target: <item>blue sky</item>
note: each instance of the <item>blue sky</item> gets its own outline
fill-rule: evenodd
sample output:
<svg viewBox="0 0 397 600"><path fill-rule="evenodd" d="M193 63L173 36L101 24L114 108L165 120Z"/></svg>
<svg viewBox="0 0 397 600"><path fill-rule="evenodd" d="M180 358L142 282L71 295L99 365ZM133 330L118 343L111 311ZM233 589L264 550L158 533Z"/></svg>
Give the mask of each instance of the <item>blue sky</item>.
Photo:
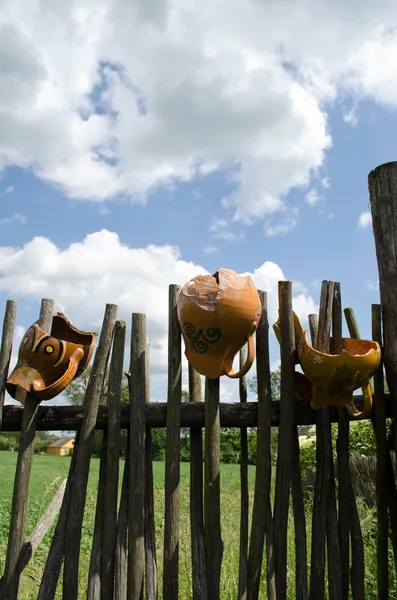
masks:
<svg viewBox="0 0 397 600"><path fill-rule="evenodd" d="M41 296L51 296L79 329L99 327L106 301L118 303L121 317L129 320L131 312L146 311L153 354L153 398L165 399L166 373L166 299L170 282L180 284L204 269L213 273L219 266L252 273L259 288L269 284L273 317L275 313L278 273L293 281L303 320L319 301L321 279L341 281L343 306L353 306L364 338L371 336L371 303L378 303L377 270L371 221L359 218L370 210L367 183L369 170L396 158L395 140L396 114L391 85L392 71L386 76L379 67L393 56L395 39L386 29L396 15L391 3L385 2L378 14L365 3L367 19L355 26L348 8L335 5L332 26L339 40L346 28L353 27L350 39L337 48L314 32L311 42L291 29L277 36L270 22L266 27L273 33L264 45L251 6L240 24L239 12L249 6L244 0L235 3L218 36L209 28L206 13L193 5L181 17L183 35L164 14L128 15L139 30L133 57L118 7L102 0L89 16L72 3L62 18L70 20L70 39L55 37L62 20L55 7L38 15L7 4L4 35L9 34L13 44L7 55L10 96L0 96L0 314L9 298L18 300L16 352L22 332L36 319ZM209 64L205 45L189 35L194 22L214 56ZM324 14L307 15L306 28L313 30L309 19L328 19L331 8L320 2ZM235 399L236 385L224 382L224 399ZM272 333L272 364L278 361L278 346ZM135 107L141 95L145 98L145 114ZM103 69L104 57L121 69ZM76 43L73 55L66 54L67 41ZM276 8L270 18L276 24L281 17ZM159 27L158 19L163 20L169 36ZM236 48L227 44L233 31ZM218 0L213 11L222 10L223 3ZM112 38L107 28L109 21L114 27ZM150 38L146 17L152 26ZM79 43L85 50L79 56Z"/></svg>

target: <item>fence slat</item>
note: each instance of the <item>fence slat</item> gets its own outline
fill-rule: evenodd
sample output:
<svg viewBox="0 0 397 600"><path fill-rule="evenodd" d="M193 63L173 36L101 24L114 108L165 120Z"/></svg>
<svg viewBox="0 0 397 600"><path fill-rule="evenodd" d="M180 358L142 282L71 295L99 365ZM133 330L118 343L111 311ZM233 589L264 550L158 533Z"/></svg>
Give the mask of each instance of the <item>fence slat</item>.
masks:
<svg viewBox="0 0 397 600"><path fill-rule="evenodd" d="M96 505L94 529L88 577L87 600L100 600L101 596L102 571L101 566L101 553L103 537L103 531L104 523L107 517L104 511L106 488L107 452L107 431L105 430L102 435L102 440L100 460Z"/></svg>
<svg viewBox="0 0 397 600"><path fill-rule="evenodd" d="M306 519L303 492L300 463L300 452L298 430L295 424L293 431L292 469L291 480L291 490L293 505L295 533L295 559L296 563L295 586L295 590L296 600L308 600L308 585L307 552Z"/></svg>
<svg viewBox="0 0 397 600"><path fill-rule="evenodd" d="M269 328L267 308L267 293L259 291L262 309L262 313L256 334L256 351L257 393L258 397L257 404L258 413L257 424L257 444L255 485L248 562L248 600L257 600L259 595L259 588L265 536L266 534L267 554L267 593L269 600L275 600L275 581L272 515L270 498L271 478L271 423L272 405L269 344Z"/></svg>
<svg viewBox="0 0 397 600"><path fill-rule="evenodd" d="M203 462L202 431L201 427L190 427L190 507L191 531L192 575L193 600L208 600L205 546L204 529L203 500ZM188 368L189 378L189 402L202 402L201 375L189 364Z"/></svg>
<svg viewBox="0 0 397 600"><path fill-rule="evenodd" d="M145 566L145 530L144 526L145 520L145 437L146 427L145 423L146 385L146 349L147 345L146 322L146 315L134 313L132 317L130 371L129 381L131 414L130 429L130 463L129 496L128 541L128 565L127 594L128 600L140 600L143 596L143 590Z"/></svg>
<svg viewBox="0 0 397 600"><path fill-rule="evenodd" d="M64 556L66 537L66 532L70 503L71 491L73 487L73 483L75 470L76 454L75 450L79 445L80 432L78 431L75 438L74 450L72 456L64 496L57 523L53 536L48 556L46 562L38 594L37 600L54 600L58 581L63 562Z"/></svg>
<svg viewBox="0 0 397 600"><path fill-rule="evenodd" d="M2 428L2 419L6 388L5 387L8 374L12 350L14 333L15 322L17 305L17 301L8 300L6 304L6 308L3 321L2 336L0 350L0 432Z"/></svg>
<svg viewBox="0 0 397 600"><path fill-rule="evenodd" d="M204 510L207 582L208 597L212 600L220 600L220 576L223 552L223 544L221 534L220 509L220 430L219 407L219 379L206 379L205 398L205 457Z"/></svg>
<svg viewBox="0 0 397 600"><path fill-rule="evenodd" d="M126 322L120 320L115 323L112 355L110 363L107 398L108 410L107 444L106 480L105 487L104 510L105 517L103 527L102 550L102 567L101 600L113 600L114 570L114 560L117 530L116 526L117 520L117 508L120 450L120 409L126 330Z"/></svg>
<svg viewBox="0 0 397 600"><path fill-rule="evenodd" d="M316 600L324 597L325 580L326 534L330 484L330 450L332 455L332 446L330 449L330 425L328 408L323 408L316 411L316 472L312 519L312 540L310 586L310 600ZM322 286L319 311L317 338L314 347L323 352L329 352L329 335L332 319L333 286L332 282L323 281Z"/></svg>
<svg viewBox="0 0 397 600"><path fill-rule="evenodd" d="M387 483L387 463L386 458L388 451L387 445L385 411L384 379L383 372L383 361L382 359L374 378L374 416L377 460L376 465L376 493L377 515L377 580L378 600L388 600L389 596L388 537ZM371 308L372 316L372 339L378 342L382 349L382 322L381 309L380 305L373 304Z"/></svg>
<svg viewBox="0 0 397 600"><path fill-rule="evenodd" d="M397 571L397 493L393 468L389 451L386 445L385 464L387 475L387 500L390 520L391 538L392 542L394 559L396 571ZM347 308L344 312L351 338L360 339L360 333L356 319L352 308ZM374 418L374 413L371 416L371 421L376 439L376 418ZM353 577L352 579L352 587L353 585ZM353 535L352 537L352 544L353 542Z"/></svg>
<svg viewBox="0 0 397 600"><path fill-rule="evenodd" d="M238 593L238 600L247 600L247 571L248 549L248 529L249 507L248 474L248 435L247 428L240 428L240 495L241 499L240 522L240 537L239 570ZM239 378L239 393L240 403L247 403L247 389L246 376ZM245 349L241 349L239 359L241 369L245 362L246 354Z"/></svg>
<svg viewBox="0 0 397 600"><path fill-rule="evenodd" d="M163 600L178 600L179 532L180 506L180 434L182 381L181 376L181 335L177 313L177 303L179 295L180 287L172 284L169 288L169 326L168 349L168 390L165 471L165 517L164 540L163 583Z"/></svg>
<svg viewBox="0 0 397 600"><path fill-rule="evenodd" d="M157 569L156 546L155 525L153 464L152 437L150 428L146 426L145 455L145 563L146 575L145 579L146 583L146 600L157 600L158 596L158 580ZM150 363L149 356L150 348L147 340L146 349L146 403L150 403Z"/></svg>
<svg viewBox="0 0 397 600"><path fill-rule="evenodd" d="M112 342L113 332L117 314L117 306L107 303L100 337L91 372L85 396L84 415L81 427L79 445L75 448L76 458L74 480L71 494L66 536L63 585L63 597L68 600L78 600L78 578L81 536L88 478L95 424L104 381L105 374Z"/></svg>
<svg viewBox="0 0 397 600"><path fill-rule="evenodd" d="M349 492L350 478L349 455L349 421L347 413L341 411L338 426L338 433L336 445L337 453L338 481L338 526L340 550L341 568L341 572L342 600L348 600L349 594L350 552L349 536L350 526L350 503ZM340 285L335 282L334 290L332 326L333 346L334 354L339 354L343 351L342 332L342 307L340 291Z"/></svg>
<svg viewBox="0 0 397 600"><path fill-rule="evenodd" d="M126 600L127 588L127 545L128 523L129 484L130 454L130 431L127 432L127 442L120 502L118 515L116 539L115 564L114 600Z"/></svg>
<svg viewBox="0 0 397 600"><path fill-rule="evenodd" d="M3 582L3 588L4 600L17 600L20 576L18 568L18 561L23 544L26 522L29 489L32 461L34 450L34 439L36 431L36 423L38 404L34 398L21 389L17 387L16 395L18 400L24 404L22 419L21 432L14 485L10 526ZM45 333L50 333L52 324L52 318L54 303L52 299L42 299L38 324Z"/></svg>
<svg viewBox="0 0 397 600"><path fill-rule="evenodd" d="M274 535L276 578L277 600L286 600L287 594L287 543L290 491L292 471L292 447L295 404L294 372L295 368L295 344L294 325L292 307L292 284L288 281L283 281L278 284L280 333L281 376L280 387L280 418L274 506Z"/></svg>

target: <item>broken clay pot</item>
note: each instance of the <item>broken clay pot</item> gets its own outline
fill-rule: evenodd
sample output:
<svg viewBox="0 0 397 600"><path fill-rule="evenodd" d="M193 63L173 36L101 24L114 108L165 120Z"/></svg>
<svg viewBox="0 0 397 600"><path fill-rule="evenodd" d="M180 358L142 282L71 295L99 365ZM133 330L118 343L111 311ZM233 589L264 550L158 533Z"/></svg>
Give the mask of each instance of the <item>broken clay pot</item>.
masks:
<svg viewBox="0 0 397 600"><path fill-rule="evenodd" d="M63 313L59 312L53 316L51 335L47 334L35 323L27 330L20 345L17 364L7 380L6 389L15 400L17 387L21 388L27 392L39 402L43 400L50 400L62 392L72 380L79 376L87 368L92 356L97 333L80 331L70 323Z"/></svg>
<svg viewBox="0 0 397 600"><path fill-rule="evenodd" d="M231 378L239 378L246 374L251 367L254 359L254 343L253 334L257 329L262 312L260 299L256 288L250 276L241 276L232 270L221 268L213 275L197 276L184 285L179 296L177 312L180 326L185 345L185 354L189 362L199 373L210 378L217 378L225 374ZM233 362L236 355L248 341L248 352L246 362L238 372L233 371Z"/></svg>

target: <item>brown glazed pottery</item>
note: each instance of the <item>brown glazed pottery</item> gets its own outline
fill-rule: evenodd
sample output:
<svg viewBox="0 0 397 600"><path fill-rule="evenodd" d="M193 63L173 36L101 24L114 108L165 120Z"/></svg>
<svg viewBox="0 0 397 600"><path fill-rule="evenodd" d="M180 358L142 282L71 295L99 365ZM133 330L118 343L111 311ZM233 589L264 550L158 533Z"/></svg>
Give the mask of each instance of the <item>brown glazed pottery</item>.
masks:
<svg viewBox="0 0 397 600"><path fill-rule="evenodd" d="M185 345L185 354L189 362L199 373L210 378L217 378L225 374L231 378L239 378L246 374L251 367L254 359L254 343L253 334L258 326L261 315L261 302L256 288L250 276L239 275L233 270L221 268L213 275L200 275L187 282L183 287L179 297L177 311L180 326ZM248 342L248 355L245 363L239 372L233 372L233 359L246 342Z"/></svg>
<svg viewBox="0 0 397 600"><path fill-rule="evenodd" d="M39 402L43 400L50 400L62 392L72 380L79 376L87 368L92 356L97 333L80 331L71 324L62 312L54 315L50 335L44 333L37 323L33 324L25 333L20 345L17 364L7 380L6 387L9 394L15 399L18 386L27 392Z"/></svg>

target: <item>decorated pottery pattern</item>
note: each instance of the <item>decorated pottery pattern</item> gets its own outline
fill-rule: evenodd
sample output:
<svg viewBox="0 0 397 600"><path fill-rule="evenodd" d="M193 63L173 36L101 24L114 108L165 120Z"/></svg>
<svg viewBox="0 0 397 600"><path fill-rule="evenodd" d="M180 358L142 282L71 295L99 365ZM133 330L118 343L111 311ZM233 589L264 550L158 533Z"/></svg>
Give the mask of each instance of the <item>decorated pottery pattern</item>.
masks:
<svg viewBox="0 0 397 600"><path fill-rule="evenodd" d="M17 364L7 380L6 387L9 394L15 399L17 386L29 393L38 401L49 400L61 393L71 381L80 375L87 367L91 359L97 333L80 331L73 326L62 313L58 313L53 316L51 335L45 334L36 322L25 333L20 345Z"/></svg>
<svg viewBox="0 0 397 600"><path fill-rule="evenodd" d="M304 331L296 314L293 312L296 352L296 364L300 364L304 375L296 371L295 378L297 396L309 399L313 410L330 405L346 409L351 416L361 416L370 412L372 407L372 394L369 382L379 365L381 357L381 350L378 342L346 338L342 338L343 352L336 355L332 354L333 350L333 339L330 337L330 353L319 352L310 343L308 339L308 330ZM353 391L362 388L364 400L364 407L362 412L358 411L353 401ZM280 325L279 319L273 326L277 339L281 342Z"/></svg>
<svg viewBox="0 0 397 600"><path fill-rule="evenodd" d="M178 302L178 318L185 345L185 355L192 366L200 373L210 378L216 378L225 374L232 378L242 377L251 368L254 358L254 343L253 334L257 328L261 315L261 305L259 295L251 277L239 275L232 270L221 268L213 275L197 276L183 285ZM248 341L248 354L247 359L241 370L237 373L233 371L233 362L236 355Z"/></svg>

